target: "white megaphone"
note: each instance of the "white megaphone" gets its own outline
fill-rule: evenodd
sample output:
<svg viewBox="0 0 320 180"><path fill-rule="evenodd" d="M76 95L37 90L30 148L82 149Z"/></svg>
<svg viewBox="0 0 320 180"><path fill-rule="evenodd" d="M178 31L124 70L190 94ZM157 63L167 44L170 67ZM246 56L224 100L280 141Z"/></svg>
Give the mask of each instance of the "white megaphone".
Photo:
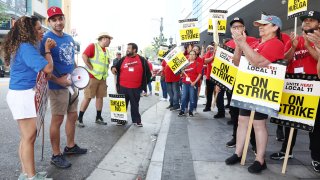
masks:
<svg viewBox="0 0 320 180"><path fill-rule="evenodd" d="M72 87L73 86L79 89L79 90L83 89L88 86L90 79L88 71L83 67L79 66L78 67L74 69L72 73L68 75L68 79L72 82L72 85L67 87L69 91L71 94L72 96L74 93L74 91Z"/></svg>

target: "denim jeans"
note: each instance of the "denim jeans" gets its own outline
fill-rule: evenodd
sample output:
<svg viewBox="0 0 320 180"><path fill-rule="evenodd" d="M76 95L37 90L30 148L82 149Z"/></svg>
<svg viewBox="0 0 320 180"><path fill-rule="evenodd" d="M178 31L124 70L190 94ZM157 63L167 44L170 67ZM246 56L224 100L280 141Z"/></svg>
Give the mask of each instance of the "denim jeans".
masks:
<svg viewBox="0 0 320 180"><path fill-rule="evenodd" d="M196 100L195 97L195 93L197 93L197 91L198 87L196 86L191 86L191 84L187 84L183 83L182 86L182 100L181 111L185 111L186 106L187 108L187 103L190 102L189 111L190 112L192 112L195 107Z"/></svg>
<svg viewBox="0 0 320 180"><path fill-rule="evenodd" d="M153 82L149 82L148 84L148 88L151 94L152 90L152 84L151 83Z"/></svg>
<svg viewBox="0 0 320 180"><path fill-rule="evenodd" d="M167 99L167 93L168 95L167 90L167 86L165 80L162 80L160 81L163 95L163 98Z"/></svg>
<svg viewBox="0 0 320 180"><path fill-rule="evenodd" d="M180 106L179 101L180 91L179 82L167 82L167 87L168 93L170 97L169 102L170 100L170 106L174 107L175 108L179 108Z"/></svg>

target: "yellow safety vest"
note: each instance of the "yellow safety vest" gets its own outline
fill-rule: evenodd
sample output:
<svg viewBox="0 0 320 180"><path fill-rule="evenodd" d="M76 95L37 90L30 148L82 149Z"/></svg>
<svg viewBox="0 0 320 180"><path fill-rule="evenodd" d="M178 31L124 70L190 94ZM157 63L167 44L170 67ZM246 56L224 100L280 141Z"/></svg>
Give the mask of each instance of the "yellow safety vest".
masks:
<svg viewBox="0 0 320 180"><path fill-rule="evenodd" d="M101 80L106 80L107 76L108 78L109 60L110 56L107 48L105 48L106 52L104 52L98 43L94 43L95 47L95 52L94 57L90 58L89 59L90 62L93 68L91 71L87 66L87 69L96 79Z"/></svg>

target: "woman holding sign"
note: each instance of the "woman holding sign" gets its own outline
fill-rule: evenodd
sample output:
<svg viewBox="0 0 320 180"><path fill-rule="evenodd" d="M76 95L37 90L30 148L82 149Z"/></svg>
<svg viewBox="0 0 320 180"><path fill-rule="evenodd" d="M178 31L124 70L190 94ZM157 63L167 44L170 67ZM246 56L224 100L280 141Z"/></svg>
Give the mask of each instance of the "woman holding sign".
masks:
<svg viewBox="0 0 320 180"><path fill-rule="evenodd" d="M44 32L38 19L34 16L30 17L24 16L17 20L9 32L4 43L4 51L6 63L11 66L9 89L7 96L7 101L14 118L18 122L21 138L19 148L19 155L22 169L22 173L18 179L45 179L44 175L35 172L34 151L34 145L36 137L36 118L37 116L35 104L35 90L37 74L41 70L47 74L53 72L53 64L51 54L49 50L55 46L55 42L51 39L47 39L45 46L46 51L45 58L41 56L37 47L38 47L40 41L43 37Z"/></svg>
<svg viewBox="0 0 320 180"><path fill-rule="evenodd" d="M178 116L184 116L185 114L185 110L187 106L187 102L190 102L189 112L189 116L192 117L193 115L193 111L195 107L197 91L198 87L197 86L197 82L200 80L202 71L202 64L198 63L196 60L196 52L192 49L189 54L189 64L185 69L183 73L182 82L182 99L181 110Z"/></svg>
<svg viewBox="0 0 320 180"><path fill-rule="evenodd" d="M279 17L271 15L263 16L261 20L254 21L254 26L259 27L259 34L261 38L259 42L249 45L246 41L246 34L238 30L232 31L232 36L236 44L234 55L234 61L239 61L242 53L243 53L247 59L253 66L260 67L264 67L277 60L284 58L284 45L282 41L280 29L281 29L282 23ZM256 112L254 118L253 126L255 131L257 149L257 153L256 158L253 164L247 168L250 173L258 173L267 168L266 163L264 158L267 142L268 135L266 125L266 120L268 117L268 115ZM226 160L226 165L231 165L240 162L242 153L243 152L250 115L251 111L244 109L240 109L240 112L238 125L236 143L236 150L234 154Z"/></svg>

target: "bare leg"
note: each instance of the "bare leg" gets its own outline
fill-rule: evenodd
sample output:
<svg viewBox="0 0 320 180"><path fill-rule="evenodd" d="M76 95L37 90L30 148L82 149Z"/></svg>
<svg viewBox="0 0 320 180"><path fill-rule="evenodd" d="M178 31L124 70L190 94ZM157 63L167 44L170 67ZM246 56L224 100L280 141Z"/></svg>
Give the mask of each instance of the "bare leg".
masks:
<svg viewBox="0 0 320 180"><path fill-rule="evenodd" d="M256 142L257 150L256 160L260 162L262 164L264 163L264 159L267 143L268 138L268 134L266 126L266 120L254 120L253 124L256 138Z"/></svg>
<svg viewBox="0 0 320 180"><path fill-rule="evenodd" d="M60 148L60 128L64 118L64 115L52 115L52 118L50 126L50 138L52 147L53 155L59 155L61 153Z"/></svg>
<svg viewBox="0 0 320 180"><path fill-rule="evenodd" d="M84 98L82 102L80 107L80 111L85 112L89 104L90 104L91 98Z"/></svg>
<svg viewBox="0 0 320 180"><path fill-rule="evenodd" d="M239 156L238 157L242 156L242 154L245 142L246 136L249 120L250 117L248 116L243 116L239 115L238 127L237 130L236 145L236 149L235 153Z"/></svg>
<svg viewBox="0 0 320 180"><path fill-rule="evenodd" d="M21 158L21 162L23 170L23 173L27 173L28 177L33 177L35 174L35 170L34 151L34 145L36 137L36 119L34 118L30 118L26 119L18 120L19 127L21 135L21 140L19 148L19 153Z"/></svg>
<svg viewBox="0 0 320 180"><path fill-rule="evenodd" d="M21 164L22 173L25 174L26 172L22 159L22 142L20 139L19 148L19 156Z"/></svg>
<svg viewBox="0 0 320 180"><path fill-rule="evenodd" d="M75 144L75 124L78 117L77 112L69 112L67 115L67 119L65 128L65 132L67 137L67 146L69 147L73 147Z"/></svg>
<svg viewBox="0 0 320 180"><path fill-rule="evenodd" d="M103 107L103 98L96 98L96 107L97 111L101 111Z"/></svg>

